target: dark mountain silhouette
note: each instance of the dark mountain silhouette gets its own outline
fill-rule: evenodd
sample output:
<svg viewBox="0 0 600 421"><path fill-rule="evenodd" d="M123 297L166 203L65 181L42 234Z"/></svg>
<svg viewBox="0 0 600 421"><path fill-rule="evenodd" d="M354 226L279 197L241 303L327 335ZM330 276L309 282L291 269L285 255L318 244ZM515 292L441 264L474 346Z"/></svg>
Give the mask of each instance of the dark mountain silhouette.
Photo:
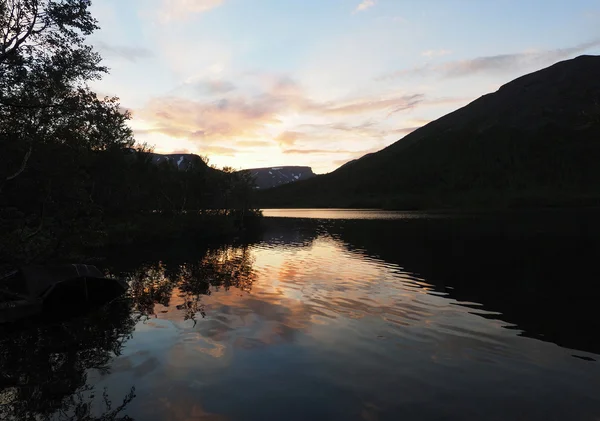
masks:
<svg viewBox="0 0 600 421"><path fill-rule="evenodd" d="M398 208L493 207L600 204L600 80L600 56L580 56L517 79L501 87L497 92L483 96L464 107L424 126L383 150L347 164L332 173L316 177L310 180L280 187L261 193L260 202L263 207L383 207Z"/></svg>
<svg viewBox="0 0 600 421"><path fill-rule="evenodd" d="M339 169L349 166L357 162L361 159L366 158L369 156L373 155L373 153L368 153L361 157L353 160L349 161L338 168Z"/></svg>
<svg viewBox="0 0 600 421"><path fill-rule="evenodd" d="M254 177L257 189L267 189L278 186L302 180L306 180L316 176L310 167L302 166L285 166L281 167L257 168L246 170Z"/></svg>

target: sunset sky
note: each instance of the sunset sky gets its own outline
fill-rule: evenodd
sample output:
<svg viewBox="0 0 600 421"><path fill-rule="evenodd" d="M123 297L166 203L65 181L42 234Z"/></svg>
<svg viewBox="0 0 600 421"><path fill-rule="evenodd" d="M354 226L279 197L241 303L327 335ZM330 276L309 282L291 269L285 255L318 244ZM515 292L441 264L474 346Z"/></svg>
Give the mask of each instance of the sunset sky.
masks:
<svg viewBox="0 0 600 421"><path fill-rule="evenodd" d="M389 145L416 128L455 109L521 75L582 54L600 54L600 0L338 0L94 0L92 12L103 28L89 39L103 56L112 73L93 86L99 94L120 96L122 105L133 112L132 126L138 141L154 145L157 152L186 152L208 155L212 164L242 168L288 165L309 165L318 173L328 172L351 160Z"/></svg>

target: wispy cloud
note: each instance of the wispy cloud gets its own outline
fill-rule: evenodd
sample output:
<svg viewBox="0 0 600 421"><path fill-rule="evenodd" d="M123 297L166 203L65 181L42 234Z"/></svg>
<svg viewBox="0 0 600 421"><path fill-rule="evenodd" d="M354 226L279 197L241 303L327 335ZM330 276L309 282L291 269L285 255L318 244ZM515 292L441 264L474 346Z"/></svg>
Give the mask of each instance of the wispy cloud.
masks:
<svg viewBox="0 0 600 421"><path fill-rule="evenodd" d="M153 56L153 53L148 49L143 47L139 47L119 45L112 45L98 40L95 44L95 46L102 55L106 57L114 57L133 62L143 59L149 58Z"/></svg>
<svg viewBox="0 0 600 421"><path fill-rule="evenodd" d="M358 151L350 153L348 157L344 159L335 160L332 162L336 168L338 168L347 163L361 158L367 155L377 152L381 150L381 148L371 148L367 150Z"/></svg>
<svg viewBox="0 0 600 421"><path fill-rule="evenodd" d="M501 74L513 71L517 71L537 66L546 65L575 56L600 45L600 40L595 40L567 48L496 55L479 57L467 60L452 61L440 64L427 64L397 71L381 76L376 80L387 80L405 77L435 75L449 78L469 76L474 74L497 73Z"/></svg>
<svg viewBox="0 0 600 421"><path fill-rule="evenodd" d="M230 92L236 89L236 85L231 82L222 80L211 80L207 80L188 84L184 84L187 89L191 86L195 89L200 93L204 94L213 95L222 94Z"/></svg>
<svg viewBox="0 0 600 421"><path fill-rule="evenodd" d="M269 147L274 145L274 143L270 141L256 140L242 140L240 141L236 141L235 144L236 146L244 148L260 148Z"/></svg>
<svg viewBox="0 0 600 421"><path fill-rule="evenodd" d="M163 3L160 16L164 22L184 20L188 19L196 15L209 11L222 5L225 0L162 0Z"/></svg>
<svg viewBox="0 0 600 421"><path fill-rule="evenodd" d="M410 94L398 93L385 96L370 96L323 102L313 100L302 88L289 78L283 77L272 82L265 91L250 95L236 90L206 99L191 99L172 96L151 99L144 107L136 110L136 116L145 121L147 125L146 133L158 133L171 136L212 142L225 139L240 138L247 140L261 140L269 131L269 127L280 124L284 115L295 115L312 116L316 118L333 118L378 113L380 119L405 110L409 110L427 101L424 95L419 93ZM274 139L282 145L291 146L298 140L300 133L288 130ZM368 127L352 127L338 125L331 128L337 130L364 130Z"/></svg>
<svg viewBox="0 0 600 421"><path fill-rule="evenodd" d="M342 154L357 153L356 151L344 150L339 150L341 149L336 150L318 149L286 149L282 151L285 154L293 154L298 155L309 154L314 155L323 154L327 155L334 154ZM358 152L361 153L363 152Z"/></svg>
<svg viewBox="0 0 600 421"><path fill-rule="evenodd" d="M203 150L204 153L212 154L224 156L235 156L238 151L237 149L226 147L211 145L206 147Z"/></svg>
<svg viewBox="0 0 600 421"><path fill-rule="evenodd" d="M297 129L307 130L309 133L303 133L295 132L298 138L306 138L315 137L314 133L321 134L325 133L327 137L330 136L336 132L341 136L352 135L370 139L371 141L383 137L389 132L384 130L377 124L370 120L359 124L349 124L344 122L340 122L323 124L303 124Z"/></svg>
<svg viewBox="0 0 600 421"><path fill-rule="evenodd" d="M416 126L414 127L407 127L393 130L393 132L398 134L405 135L409 134L420 128L422 126Z"/></svg>
<svg viewBox="0 0 600 421"><path fill-rule="evenodd" d="M376 0L363 0L356 8L354 12L356 13L359 12L364 11L370 8L375 6L376 2Z"/></svg>
<svg viewBox="0 0 600 421"><path fill-rule="evenodd" d="M425 57L431 58L449 55L452 54L452 50L440 49L438 50L430 50L424 51L420 54Z"/></svg>

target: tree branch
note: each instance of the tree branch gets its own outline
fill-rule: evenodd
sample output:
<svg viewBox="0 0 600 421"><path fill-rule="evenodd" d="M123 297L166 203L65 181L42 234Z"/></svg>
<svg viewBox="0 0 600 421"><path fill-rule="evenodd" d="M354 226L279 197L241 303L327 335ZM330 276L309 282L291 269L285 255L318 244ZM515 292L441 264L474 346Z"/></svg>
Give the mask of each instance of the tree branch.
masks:
<svg viewBox="0 0 600 421"><path fill-rule="evenodd" d="M29 144L29 148L24 157L21 164L20 168L12 175L7 177L5 181L10 181L14 179L20 175L24 171L32 153L33 148L33 144Z"/></svg>
<svg viewBox="0 0 600 421"><path fill-rule="evenodd" d="M40 218L40 222L38 228L33 232L26 236L25 240L23 241L28 241L40 233L42 230L44 223L46 204L51 196L52 186L51 182L49 183L47 194L42 204L42 206Z"/></svg>
<svg viewBox="0 0 600 421"><path fill-rule="evenodd" d="M3 51L0 55L0 62L4 61L7 57L13 53L33 34L39 33L47 27L47 22L40 30L35 30L35 26L37 23L38 13L39 11L37 1L35 4L35 8L33 12L33 18L30 23L26 31L20 39L19 34L20 27L17 27L17 31L15 35L8 43L8 45L3 45ZM7 46L13 43L14 40L15 44L11 47Z"/></svg>
<svg viewBox="0 0 600 421"><path fill-rule="evenodd" d="M0 99L0 105L17 108L30 109L56 108L63 107L65 102L64 100L62 103L54 104L22 104L6 102L2 99ZM73 110L75 110L74 107Z"/></svg>

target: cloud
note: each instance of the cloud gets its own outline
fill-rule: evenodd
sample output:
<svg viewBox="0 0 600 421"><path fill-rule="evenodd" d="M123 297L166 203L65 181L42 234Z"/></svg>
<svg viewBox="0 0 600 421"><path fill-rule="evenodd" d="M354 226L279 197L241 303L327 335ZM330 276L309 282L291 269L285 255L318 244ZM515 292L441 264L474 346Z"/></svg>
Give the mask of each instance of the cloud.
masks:
<svg viewBox="0 0 600 421"><path fill-rule="evenodd" d="M328 138L342 136L342 138L350 136L357 137L368 138L370 141L384 137L389 131L383 129L372 121L368 120L360 124L350 124L342 122L321 124L302 124L297 128L309 130L312 133L298 133L300 138L312 138L316 140L324 140Z"/></svg>
<svg viewBox="0 0 600 421"><path fill-rule="evenodd" d="M195 15L209 11L222 5L225 0L163 0L162 3L163 3L160 16L164 22L176 21L189 19Z"/></svg>
<svg viewBox="0 0 600 421"><path fill-rule="evenodd" d="M310 98L299 85L287 77L270 81L266 88L252 95L245 95L237 91L227 92L210 99L193 99L171 96L151 99L143 108L135 110L137 117L147 122L145 133L161 133L168 136L185 138L210 142L238 137L242 140L262 140L271 132L270 127L281 124L283 116L290 115L312 116L316 118L332 118L376 113L381 114L379 118L410 109L426 102L424 95L418 93L414 94L398 93L385 96L363 97L332 101L316 101ZM298 140L299 133L289 131L280 134L275 140L289 147ZM353 128L339 124L331 128L338 130L368 130L367 126ZM225 81L222 86L230 86Z"/></svg>
<svg viewBox="0 0 600 421"><path fill-rule="evenodd" d="M279 145L289 146L293 145L302 135L302 133L291 131L286 131L277 136L276 140L281 144Z"/></svg>
<svg viewBox="0 0 600 421"><path fill-rule="evenodd" d="M367 10L368 9L375 6L376 2L375 0L364 0L356 7L355 12L355 13Z"/></svg>
<svg viewBox="0 0 600 421"><path fill-rule="evenodd" d="M154 127L151 131L161 133L173 137L184 137L192 139L216 140L236 136L245 136L254 137L266 125L278 122L275 105L264 98L254 100L242 97L222 98L217 100L203 101L197 101L176 97L154 98L142 109L135 112L139 117L151 123Z"/></svg>
<svg viewBox="0 0 600 421"><path fill-rule="evenodd" d="M369 98L364 98L343 103L338 103L316 104L315 108L326 114L357 114L380 110L388 110L390 115L405 110L410 109L414 107L424 100L424 94L414 94L410 95L404 95L397 97L371 99Z"/></svg>
<svg viewBox="0 0 600 421"><path fill-rule="evenodd" d="M205 146L207 147L200 148L202 153L208 154L212 154L224 156L235 156L237 152L239 152L237 149L225 147L217 146Z"/></svg>
<svg viewBox="0 0 600 421"><path fill-rule="evenodd" d="M207 91L212 94L221 93L225 93L230 92L236 89L237 87L233 83L225 81L212 81L207 84Z"/></svg>
<svg viewBox="0 0 600 421"><path fill-rule="evenodd" d="M369 120L358 125L350 125L346 123L340 123L332 124L329 126L333 129L343 131L353 131L351 132L368 130L375 126L375 124L373 121Z"/></svg>
<svg viewBox="0 0 600 421"><path fill-rule="evenodd" d="M342 150L312 149L287 149L283 150L283 154L314 154L312 155L319 154L338 154L359 153L355 151Z"/></svg>
<svg viewBox="0 0 600 421"><path fill-rule="evenodd" d="M194 89L187 89L186 97L170 95L153 98L134 111L138 130L134 133L142 140L162 143L165 150L172 148L186 148L211 156L218 165L239 165L244 160L249 168L260 162L266 166L304 164L327 171L331 169L332 161L365 155L365 148L381 149L403 136L393 130L398 127L412 127L418 125L407 112L417 108L448 102L449 98L428 98L424 94L393 90L380 94L376 93L325 100L314 97L291 77L266 74L242 74L235 78L236 88L207 96ZM212 86L204 81L190 82L190 86ZM218 79L218 86L233 86L226 80ZM404 121L400 126L397 120Z"/></svg>
<svg viewBox="0 0 600 421"><path fill-rule="evenodd" d="M422 56L430 58L443 56L452 54L452 50L439 49L441 50L431 50L423 51L421 54Z"/></svg>
<svg viewBox="0 0 600 421"><path fill-rule="evenodd" d="M230 92L237 89L236 85L228 81L218 80L207 80L205 81L198 82L192 85L201 93L211 95L222 94Z"/></svg>
<svg viewBox="0 0 600 421"><path fill-rule="evenodd" d="M397 129L393 130L394 134L395 133L406 135L411 133L423 126L416 126L414 127L409 127Z"/></svg>
<svg viewBox="0 0 600 421"><path fill-rule="evenodd" d="M236 141L234 145L245 148L267 147L273 146L274 144L273 142L260 140L242 140L240 141Z"/></svg>
<svg viewBox="0 0 600 421"><path fill-rule="evenodd" d="M371 149L360 151L358 151L351 153L349 157L344 159L336 160L332 162L336 168L338 168L347 163L361 158L367 155L377 152L378 152L383 148L369 148Z"/></svg>
<svg viewBox="0 0 600 421"><path fill-rule="evenodd" d="M502 74L513 71L517 71L538 66L545 65L569 58L582 53L592 48L600 46L600 40L595 40L577 45L573 47L558 49L486 56L479 57L467 60L452 61L436 65L428 64L401 70L381 76L377 80L387 80L405 77L436 75L448 78L462 77L480 74L498 73Z"/></svg>
<svg viewBox="0 0 600 421"><path fill-rule="evenodd" d="M118 45L113 45L100 41L95 43L96 48L100 53L106 57L114 57L126 60L133 62L137 62L138 60L152 57L153 53L148 49L141 47L137 47Z"/></svg>

